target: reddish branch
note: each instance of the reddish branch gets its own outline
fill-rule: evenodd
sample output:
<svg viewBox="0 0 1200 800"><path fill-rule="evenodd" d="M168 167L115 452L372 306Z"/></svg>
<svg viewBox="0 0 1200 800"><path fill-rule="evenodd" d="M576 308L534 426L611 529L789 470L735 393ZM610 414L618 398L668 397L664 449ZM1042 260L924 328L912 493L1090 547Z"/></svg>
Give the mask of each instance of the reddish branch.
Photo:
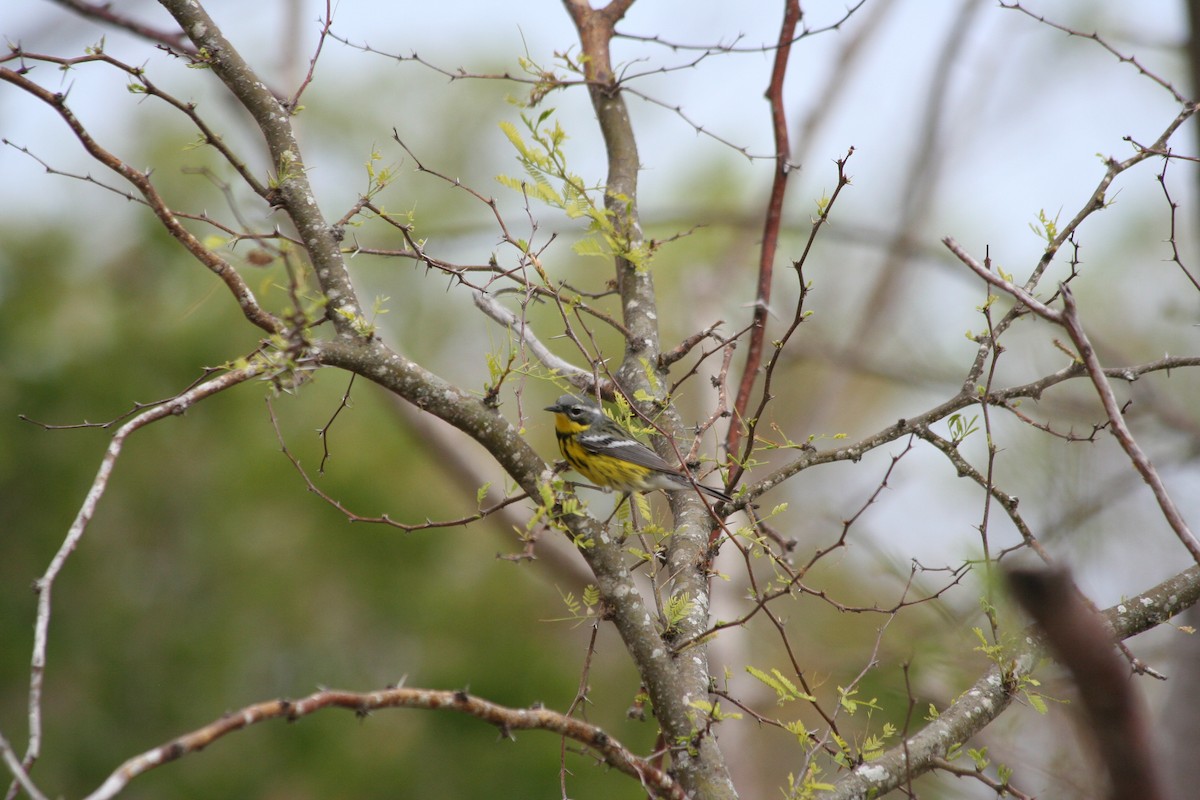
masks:
<svg viewBox="0 0 1200 800"><path fill-rule="evenodd" d="M192 54L196 52L191 46L182 31L166 31L137 21L114 11L112 2L96 3L89 3L82 0L52 0L55 2L76 12L88 19L98 20L114 27L126 30L135 35L164 46L170 49Z"/></svg>
<svg viewBox="0 0 1200 800"><path fill-rule="evenodd" d="M224 282L237 301L245 317L251 322L268 333L280 333L284 326L276 317L261 308L247 284L230 264L202 244L191 232L186 229L150 180L149 173L134 169L96 142L67 105L65 95L49 91L30 80L22 72L0 67L0 79L14 85L45 103L60 115L88 153L96 160L122 177L136 188L165 229L195 257Z"/></svg>
<svg viewBox="0 0 1200 800"><path fill-rule="evenodd" d="M762 355L768 317L774 263L782 218L782 212L790 166L787 159L790 152L786 116L783 100L783 85L796 27L802 16L799 0L786 0L784 17L780 30L771 79L766 94L771 108L775 153L775 172L764 220L763 242L761 247L757 295L755 300L752 330L745 367L734 404L734 419L728 430L725 450L731 455L738 453L743 422L746 418L751 395L762 361Z"/></svg>
<svg viewBox="0 0 1200 800"><path fill-rule="evenodd" d="M154 768L187 755L198 752L222 737L255 724L274 719L293 721L327 708L345 708L363 717L373 711L390 708L409 708L458 711L494 725L507 736L514 730L546 730L580 743L618 771L636 778L651 796L683 800L684 792L669 775L633 753L601 728L541 707L513 708L502 706L470 695L464 691L440 691L410 688L389 688L381 691L362 693L324 689L296 701L281 699L258 703L227 714L205 726L127 760L86 800L108 800L126 788L132 780Z"/></svg>
<svg viewBox="0 0 1200 800"><path fill-rule="evenodd" d="M845 169L847 161L855 153L852 146L844 157L837 160L838 178L837 187L823 207L810 229L809 237L799 258L793 263L800 285L800 289L791 323L781 336L775 341L772 354L763 370L764 377L761 396L757 407L752 413L746 414L744 409L735 409L737 417L730 431L740 423L745 425L746 439L740 459L731 465L727 483L731 486L737 482L756 445L757 428L767 405L772 399L772 385L774 373L784 351L784 347L805 319L804 304L808 294L808 287L803 275L803 268L811 251L818 232L825 224L842 190L851 181Z"/></svg>

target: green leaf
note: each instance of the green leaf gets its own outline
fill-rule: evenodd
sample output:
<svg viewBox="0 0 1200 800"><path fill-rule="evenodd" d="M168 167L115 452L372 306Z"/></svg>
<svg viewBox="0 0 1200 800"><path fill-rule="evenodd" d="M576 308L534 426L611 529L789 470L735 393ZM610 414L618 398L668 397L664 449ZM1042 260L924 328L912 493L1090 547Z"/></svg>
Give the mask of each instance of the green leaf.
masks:
<svg viewBox="0 0 1200 800"><path fill-rule="evenodd" d="M597 256L606 257L612 254L594 237L586 237L575 241L572 245L572 249L577 255L584 256Z"/></svg>
<svg viewBox="0 0 1200 800"><path fill-rule="evenodd" d="M569 613L573 616L579 616L581 607L572 592L562 592L560 589L560 596Z"/></svg>
<svg viewBox="0 0 1200 800"><path fill-rule="evenodd" d="M496 176L496 180L503 185L516 191L523 192L526 184L525 180L519 180L503 174Z"/></svg>
<svg viewBox="0 0 1200 800"><path fill-rule="evenodd" d="M511 122L505 121L500 121L499 126L504 134L523 157L528 157L528 150L527 146L516 127Z"/></svg>
<svg viewBox="0 0 1200 800"><path fill-rule="evenodd" d="M693 605L689 594L685 592L671 596L667 601L664 610L667 620L667 626L668 630L672 629L678 625L692 609Z"/></svg>
<svg viewBox="0 0 1200 800"><path fill-rule="evenodd" d="M644 493L636 492L632 494L633 501L636 505L639 512L643 518L648 518L652 516L649 500Z"/></svg>
<svg viewBox="0 0 1200 800"><path fill-rule="evenodd" d="M773 668L769 674L751 665L747 665L745 669L752 676L773 690L777 696L777 703L781 705L791 700L805 700L809 702L815 702L815 697L800 690L781 672L777 668Z"/></svg>
<svg viewBox="0 0 1200 800"><path fill-rule="evenodd" d="M807 742L809 735L808 730L801 720L796 720L791 722L783 723L784 728L796 736L799 742L803 743Z"/></svg>

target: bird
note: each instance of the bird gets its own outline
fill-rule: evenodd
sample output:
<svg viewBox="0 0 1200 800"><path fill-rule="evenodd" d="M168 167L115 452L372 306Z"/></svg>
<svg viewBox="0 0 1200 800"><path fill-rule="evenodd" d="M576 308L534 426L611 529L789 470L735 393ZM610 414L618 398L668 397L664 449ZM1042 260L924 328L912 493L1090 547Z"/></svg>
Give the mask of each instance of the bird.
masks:
<svg viewBox="0 0 1200 800"><path fill-rule="evenodd" d="M676 491L694 488L715 499L727 503L733 503L733 497L722 490L695 482L681 470L673 466L607 416L595 402L565 393L544 410L555 413L555 430L560 452L572 468L597 485L627 493L657 490Z"/></svg>

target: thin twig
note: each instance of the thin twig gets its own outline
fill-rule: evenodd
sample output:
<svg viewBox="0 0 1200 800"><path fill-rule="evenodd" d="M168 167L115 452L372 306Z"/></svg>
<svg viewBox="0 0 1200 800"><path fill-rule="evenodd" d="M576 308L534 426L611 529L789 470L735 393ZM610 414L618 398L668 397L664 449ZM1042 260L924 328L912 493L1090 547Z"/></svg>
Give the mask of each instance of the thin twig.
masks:
<svg viewBox="0 0 1200 800"><path fill-rule="evenodd" d="M1059 291L1064 306L1062 310L1052 308L1039 301L1023 288L993 273L971 256L950 236L942 241L958 259L990 284L1002 290L1043 318L1064 327L1078 350L1088 375L1097 391L1110 423L1109 429L1145 481L1150 487L1166 520L1195 561L1200 564L1200 543L1189 528L1149 459L1141 449L1126 424L1119 404L1097 355L1080 322L1073 294L1065 284L1060 284Z"/></svg>
<svg viewBox="0 0 1200 800"><path fill-rule="evenodd" d="M18 72L0 67L0 79L11 83L45 103L61 116L89 155L136 187L164 228L204 265L222 279L237 301L245 317L255 325L270 333L279 333L284 326L277 318L262 308L244 280L230 264L208 248L193 234L182 225L177 216L168 206L150 179L149 173L134 169L96 142L67 105L64 95L48 91Z"/></svg>
<svg viewBox="0 0 1200 800"><path fill-rule="evenodd" d="M182 31L168 31L150 26L118 13L114 11L112 2L90 3L81 0L51 0L78 13L85 18L99 20L114 27L126 30L149 41L157 43L171 50L194 56L196 51Z"/></svg>
<svg viewBox="0 0 1200 800"><path fill-rule="evenodd" d="M26 766L17 755L6 738L0 732L0 752L6 765L14 776L14 780L8 793L8 797L15 797L18 786L30 796L31 800L48 800L47 796L39 790L30 777Z"/></svg>
<svg viewBox="0 0 1200 800"><path fill-rule="evenodd" d="M301 476L308 490L341 513L351 522L360 522L372 524L382 524L408 532L451 527L461 527L484 518L528 497L528 493L522 492L504 498L488 507L456 519L436 521L427 519L424 523L405 524L397 521L385 514L378 517L369 517L360 515L350 510L341 502L329 495L316 484L304 469L299 460L286 445L273 405L268 397L267 403L269 417L282 452ZM345 407L345 395L342 403L334 417ZM322 461L322 469L328 454L327 450ZM322 431L329 429L327 425Z"/></svg>
<svg viewBox="0 0 1200 800"><path fill-rule="evenodd" d="M669 775L638 756L601 728L542 707L515 708L499 705L461 691L445 691L400 687L391 687L383 690L363 693L334 690L322 690L295 701L279 699L254 704L224 715L205 726L127 760L85 800L110 800L126 788L133 779L163 764L200 751L224 736L262 722L274 719L296 720L327 708L344 708L363 718L373 711L391 708L407 708L456 711L494 725L507 737L515 730L544 730L558 733L583 745L616 770L638 779L653 796L681 800L685 798L682 789Z"/></svg>
<svg viewBox="0 0 1200 800"><path fill-rule="evenodd" d="M1017 800L1036 800L1036 798L1017 790L1007 781L999 781L988 776L980 768L959 766L943 758L937 758L932 761L933 766L939 770L958 777L975 779L994 792L997 797L1011 796Z"/></svg>
<svg viewBox="0 0 1200 800"><path fill-rule="evenodd" d="M784 80L790 60L791 44L798 24L803 15L799 0L786 0L770 81L766 93L770 108L775 158L773 179L764 214L762 241L760 252L757 288L753 306L753 324L742 374L734 403L735 423L729 426L726 438L726 450L731 456L739 451L742 432L741 420L747 420L751 394L759 377L768 320L775 259L778 244L787 182L793 166L787 161L790 151L786 111L783 98ZM736 480L741 470L734 466L731 478Z"/></svg>
<svg viewBox="0 0 1200 800"><path fill-rule="evenodd" d="M805 38L839 30L865 4L865 0L860 0L845 8L843 14L834 22L818 27L811 28L806 25L802 26L801 32L793 35L790 39L769 44L738 46L737 42L744 38L744 34L739 33L730 44L720 42L711 45L699 44L690 44L669 41L657 35L642 35L619 32L615 33L615 37L664 46L674 51L699 50L717 53L767 53L782 47L789 47Z"/></svg>
<svg viewBox="0 0 1200 800"><path fill-rule="evenodd" d="M329 37L332 23L332 8L331 0L325 0L325 15L316 48L310 60L308 70L303 80L289 101L285 104L288 109L294 113L298 107L301 97L314 78L316 66L327 38Z"/></svg>
<svg viewBox="0 0 1200 800"><path fill-rule="evenodd" d="M812 224L804 248L799 257L792 265L796 272L799 291L792 321L783 334L779 337L764 371L763 386L759 403L753 414L735 404L734 413L737 418L731 427L727 439L727 448L736 444L740 435L739 423L746 426L744 448L739 462L734 462L730 469L730 484L736 483L756 444L756 432L767 406L772 399L772 384L776 368L784 352L784 347L805 319L804 305L810 287L805 280L803 270L818 235L828 221L830 214L842 191L851 181L845 166L856 150L851 146L844 157L837 160L838 184ZM729 449L731 457L737 451Z"/></svg>
<svg viewBox="0 0 1200 800"><path fill-rule="evenodd" d="M1079 350L1110 422L1110 430L1152 491L1168 523L1196 561L1200 564L1200 543L1190 530L1150 460L1141 449L1125 422L1118 402L1097 355L1086 335L1079 320L1075 298L1067 286L1061 285L1060 289L1064 306L1062 322Z"/></svg>
<svg viewBox="0 0 1200 800"><path fill-rule="evenodd" d="M45 675L54 583L72 553L76 550L106 491L108 483L127 438L142 427L170 416L182 414L201 400L263 374L267 365L261 361L254 361L244 367L227 372L141 413L120 427L114 434L101 461L96 475L62 543L43 574L33 585L38 597L31 665L28 707L29 743L23 763L27 771L39 757L42 741L42 697Z"/></svg>
<svg viewBox="0 0 1200 800"><path fill-rule="evenodd" d="M1168 156L1164 158L1162 169L1157 177L1170 210L1170 232L1169 241L1172 251L1172 260L1196 289L1200 291L1200 281L1184 264L1179 249L1176 228L1176 221L1179 205L1172 197L1166 183L1166 171L1172 159L1168 151Z"/></svg>
<svg viewBox="0 0 1200 800"><path fill-rule="evenodd" d="M1007 3L1001 0L1000 7L1021 12L1042 24L1062 32L1071 37L1076 37L1091 40L1114 56L1122 63L1131 64L1138 72L1169 92L1178 103L1189 104L1188 100L1169 82L1148 70L1133 56L1122 53L1109 43L1096 32L1086 33L1071 28L1053 21L1042 15L1037 14L1025 8L1019 2Z"/></svg>

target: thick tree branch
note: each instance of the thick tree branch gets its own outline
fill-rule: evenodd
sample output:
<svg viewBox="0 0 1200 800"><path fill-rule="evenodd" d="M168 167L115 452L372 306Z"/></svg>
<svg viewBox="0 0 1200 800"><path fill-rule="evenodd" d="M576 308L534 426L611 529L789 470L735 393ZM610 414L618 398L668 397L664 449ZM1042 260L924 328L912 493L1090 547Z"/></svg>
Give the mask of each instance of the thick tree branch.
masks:
<svg viewBox="0 0 1200 800"><path fill-rule="evenodd" d="M588 0L563 0L581 41L590 96L606 147L608 168L604 203L624 252L617 253L615 268L626 334L626 353L617 372L617 382L631 401L644 394L661 399L666 382L660 369L653 379L646 369L657 369L660 353L657 300L652 275L645 261L643 236L637 209L637 173L641 166L631 120L612 65L610 47L615 27L633 0L614 0L602 9L592 9ZM718 745L699 720L701 713L694 704L707 698L710 679L706 649L699 646L680 659L673 658L660 633L632 619L618 622L620 632L647 687L666 740L671 746L673 772L687 791L697 798L732 798L737 796ZM675 522L666 555L671 596L686 601L684 617L673 627L672 633L686 639L707 627L709 610L707 556L712 520L709 510L695 493L671 492L671 504ZM617 569L613 574L596 573L603 589L635 592L621 553L611 552L607 542L594 553L584 552L593 568ZM653 422L666 436L655 444L665 453L683 433L678 415L668 403L661 408L641 409L657 412ZM603 556L609 564L592 563Z"/></svg>
<svg viewBox="0 0 1200 800"><path fill-rule="evenodd" d="M351 283L337 236L322 214L308 178L304 161L292 127L290 113L246 62L199 3L192 0L160 0L161 4L176 20L198 49L198 59L210 68L254 119L271 154L279 202L297 229L327 301L326 314L342 337L358 337L357 327L364 315Z"/></svg>
<svg viewBox="0 0 1200 800"><path fill-rule="evenodd" d="M181 31L166 31L137 21L114 10L111 3L90 3L83 0L51 0L62 6L71 9L84 18L99 21L117 28L126 30L149 41L163 45L171 49L194 55L195 51L188 45L186 36Z"/></svg>
<svg viewBox="0 0 1200 800"><path fill-rule="evenodd" d="M989 670L926 727L879 757L859 766L836 782L834 789L817 795L821 800L857 800L884 795L934 768L953 746L967 742L1000 715L1019 693L1022 680L1030 675L1043 653L1042 646L1031 631L1027 637L1021 637L1024 647L1006 657L1004 663ZM1117 639L1126 639L1158 625L1200 601L1200 567L1192 567L1142 594L1102 611L1105 624Z"/></svg>
<svg viewBox="0 0 1200 800"><path fill-rule="evenodd" d="M549 479L549 468L509 422L494 409L448 383L412 361L390 351L378 341L337 341L314 343L314 354L321 363L359 373L466 433L483 445L530 496L540 497L540 484ZM693 718L697 712L689 702L706 697L707 677L690 693L679 691L682 684L679 666L661 635L656 618L637 589L626 562L623 543L612 539L598 521L583 515L564 515L556 511L557 521L570 529L576 540L582 543L579 550L591 569L609 615L631 655L654 702L657 717L676 742L687 742L694 733ZM682 747L679 758L686 759L687 746Z"/></svg>

